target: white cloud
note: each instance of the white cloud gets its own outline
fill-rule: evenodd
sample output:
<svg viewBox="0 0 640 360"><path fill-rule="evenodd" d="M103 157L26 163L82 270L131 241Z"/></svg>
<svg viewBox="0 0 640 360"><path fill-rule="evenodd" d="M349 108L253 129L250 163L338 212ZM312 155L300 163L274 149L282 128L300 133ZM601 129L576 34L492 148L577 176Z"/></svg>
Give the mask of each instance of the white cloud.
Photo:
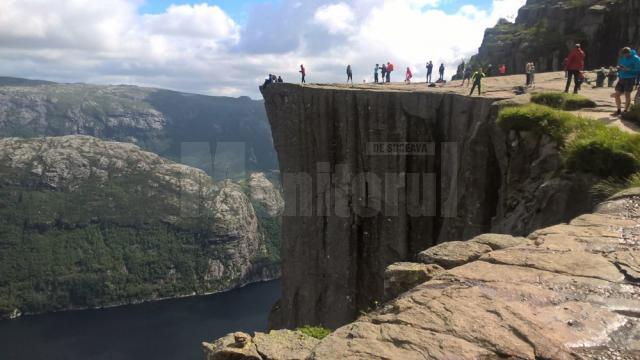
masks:
<svg viewBox="0 0 640 360"><path fill-rule="evenodd" d="M0 0L0 67L5 75L20 76L70 82L129 83L213 94L238 96L243 94L258 97L257 88L267 73L281 74L287 81L297 81L299 63L305 63L309 73L308 79L317 82L343 81L345 64L353 64L355 79L371 79L374 64L392 60L398 70L411 66L418 77L424 72L424 63L430 59L437 63L444 62L451 73L461 58L468 57L476 52L486 28L494 25L502 17L513 19L524 0L493 0L493 9L483 9L470 5L461 6L455 13L445 13L438 7L450 0L353 0L341 2L334 0L285 0L275 3L255 5L246 23L240 26L219 7L205 4L170 6L164 13L152 15L138 15L142 0L115 0L105 1L83 0Z"/></svg>
<svg viewBox="0 0 640 360"><path fill-rule="evenodd" d="M342 33L345 34L353 31L355 23L355 15L350 6L342 2L335 4L320 6L315 13L314 18L315 22L325 27L328 32L332 34L338 34Z"/></svg>

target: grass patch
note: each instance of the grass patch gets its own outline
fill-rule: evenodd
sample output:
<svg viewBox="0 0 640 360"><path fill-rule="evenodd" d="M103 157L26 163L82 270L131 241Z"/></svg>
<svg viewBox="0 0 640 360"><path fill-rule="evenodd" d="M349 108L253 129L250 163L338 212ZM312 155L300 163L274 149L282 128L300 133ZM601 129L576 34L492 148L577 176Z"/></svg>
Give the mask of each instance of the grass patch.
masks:
<svg viewBox="0 0 640 360"><path fill-rule="evenodd" d="M579 117L567 112L552 109L543 105L530 104L524 106L504 108L498 116L498 125L506 130L527 131L549 136L558 143L564 159L567 170L575 172L591 173L603 178L626 179L640 170L640 135L627 133L598 121Z"/></svg>
<svg viewBox="0 0 640 360"><path fill-rule="evenodd" d="M532 94L531 101L534 103L551 107L555 109L568 110L578 110L584 108L595 108L597 104L584 96L577 94L569 94L561 92L544 92L540 93Z"/></svg>
<svg viewBox="0 0 640 360"><path fill-rule="evenodd" d="M564 144L566 139L572 132L575 127L576 117L568 113L555 110L546 106L534 104L529 104L524 106L508 107L500 111L498 118L498 125L506 131L512 130L517 131L526 131L533 132L539 135L545 135L549 136L555 141L560 144Z"/></svg>
<svg viewBox="0 0 640 360"><path fill-rule="evenodd" d="M326 328L306 325L302 327L295 330L299 331L308 336L321 340L327 336L331 333L331 332L332 331Z"/></svg>
<svg viewBox="0 0 640 360"><path fill-rule="evenodd" d="M601 200L604 200L624 190L632 188L640 187L640 173L635 173L628 178L624 180L614 178L610 178L603 180L595 185L591 188L591 193Z"/></svg>

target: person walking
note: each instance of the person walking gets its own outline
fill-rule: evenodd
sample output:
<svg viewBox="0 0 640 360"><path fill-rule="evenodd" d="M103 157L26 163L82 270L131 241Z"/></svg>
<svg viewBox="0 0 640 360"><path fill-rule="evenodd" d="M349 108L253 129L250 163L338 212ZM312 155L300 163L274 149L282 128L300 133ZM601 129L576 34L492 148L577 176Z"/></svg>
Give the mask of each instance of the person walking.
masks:
<svg viewBox="0 0 640 360"><path fill-rule="evenodd" d="M302 84L306 84L306 79L305 81L306 75L306 70L303 64L302 65L301 63L299 72L301 73L301 82Z"/></svg>
<svg viewBox="0 0 640 360"><path fill-rule="evenodd" d="M351 82L352 86L353 84L353 77L351 65L349 64L347 67L346 71L347 75L347 83Z"/></svg>
<svg viewBox="0 0 640 360"><path fill-rule="evenodd" d="M410 67L407 67L405 77L405 82L406 84L410 84L412 79L413 75L411 71Z"/></svg>
<svg viewBox="0 0 640 360"><path fill-rule="evenodd" d="M444 82L444 76L445 68L444 63L441 63L439 70L439 76L440 74L439 80L440 82Z"/></svg>
<svg viewBox="0 0 640 360"><path fill-rule="evenodd" d="M473 85L469 94L470 97L473 93L476 87L478 88L478 94L480 97L481 93L481 83L482 79L486 76L483 72L483 68L479 68L479 70L475 72L472 76L472 79Z"/></svg>
<svg viewBox="0 0 640 360"><path fill-rule="evenodd" d="M567 58L567 63L566 67L567 73L567 80L565 89L564 93L568 93L573 77L574 83L574 89L573 93L577 95L579 88L579 82L580 72L584 70L584 65L585 53L581 48L581 44L576 44L574 48Z"/></svg>
<svg viewBox="0 0 640 360"><path fill-rule="evenodd" d="M635 50L631 50L628 46L621 50L620 58L618 64L618 75L619 79L615 89L616 91L614 95L617 107L616 115L622 115L621 101L621 97L624 93L625 99L625 112L629 111L631 104L631 94L634 90L637 74L640 70L640 59Z"/></svg>
<svg viewBox="0 0 640 360"><path fill-rule="evenodd" d="M530 87L535 87L535 77L536 71L535 64L532 62L531 62L529 67L529 71Z"/></svg>
<svg viewBox="0 0 640 360"><path fill-rule="evenodd" d="M427 70L427 76L426 81L427 83L431 83L432 81L432 74L434 65L433 65L432 61L429 61L426 66Z"/></svg>
<svg viewBox="0 0 640 360"><path fill-rule="evenodd" d="M526 83L526 87L529 87L531 83L531 76L530 71L531 63L529 62L525 65Z"/></svg>
<svg viewBox="0 0 640 360"><path fill-rule="evenodd" d="M390 83L390 80L391 72L395 71L394 70L394 65L392 63L388 62L387 65L386 82L389 83Z"/></svg>

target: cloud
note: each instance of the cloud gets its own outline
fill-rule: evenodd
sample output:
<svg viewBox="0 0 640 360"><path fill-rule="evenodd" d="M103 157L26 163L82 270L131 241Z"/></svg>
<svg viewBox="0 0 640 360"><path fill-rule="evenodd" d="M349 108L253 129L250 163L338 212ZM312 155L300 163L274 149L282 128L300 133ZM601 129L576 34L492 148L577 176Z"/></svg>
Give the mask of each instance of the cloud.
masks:
<svg viewBox="0 0 640 360"><path fill-rule="evenodd" d="M461 58L474 54L481 42L485 27L493 26L501 17L512 19L526 0L494 0L491 9L462 4L453 14L441 10L441 6L451 0L284 0L254 5L245 24L239 25L219 7L205 4L173 5L160 14L138 14L143 0L114 0L108 1L76 0L1 0L0 5L0 65L5 75L19 76L69 82L126 83L219 95L259 97L257 87L268 73L281 74L287 81L298 81L298 65L303 62L309 71L308 80L318 82L344 81L346 63L352 64L355 79L371 81L373 65L391 60L399 70L411 66L416 76L420 76L427 60L445 63L451 73Z"/></svg>
<svg viewBox="0 0 640 360"><path fill-rule="evenodd" d="M318 8L314 15L314 21L322 26L331 34L348 34L354 30L355 16L350 6L342 2L337 4L325 5Z"/></svg>

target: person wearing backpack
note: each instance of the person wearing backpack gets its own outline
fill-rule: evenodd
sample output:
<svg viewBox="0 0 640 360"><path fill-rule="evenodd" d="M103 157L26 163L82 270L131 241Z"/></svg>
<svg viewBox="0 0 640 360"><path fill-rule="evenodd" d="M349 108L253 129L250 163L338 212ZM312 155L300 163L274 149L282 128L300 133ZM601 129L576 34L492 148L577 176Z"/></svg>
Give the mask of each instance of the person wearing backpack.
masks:
<svg viewBox="0 0 640 360"><path fill-rule="evenodd" d="M472 95L476 87L478 88L478 95L481 95L481 83L482 79L487 76L483 73L483 68L479 68L472 76L472 80L473 84L470 92L469 95L470 96Z"/></svg>
<svg viewBox="0 0 640 360"><path fill-rule="evenodd" d="M434 65L433 65L432 61L429 61L426 66L427 70L427 77L426 79L427 83L431 83L432 81L432 73Z"/></svg>
<svg viewBox="0 0 640 360"><path fill-rule="evenodd" d="M395 71L394 70L394 65L392 63L388 62L387 65L387 66L386 82L389 83L390 83L390 78L391 72Z"/></svg>

